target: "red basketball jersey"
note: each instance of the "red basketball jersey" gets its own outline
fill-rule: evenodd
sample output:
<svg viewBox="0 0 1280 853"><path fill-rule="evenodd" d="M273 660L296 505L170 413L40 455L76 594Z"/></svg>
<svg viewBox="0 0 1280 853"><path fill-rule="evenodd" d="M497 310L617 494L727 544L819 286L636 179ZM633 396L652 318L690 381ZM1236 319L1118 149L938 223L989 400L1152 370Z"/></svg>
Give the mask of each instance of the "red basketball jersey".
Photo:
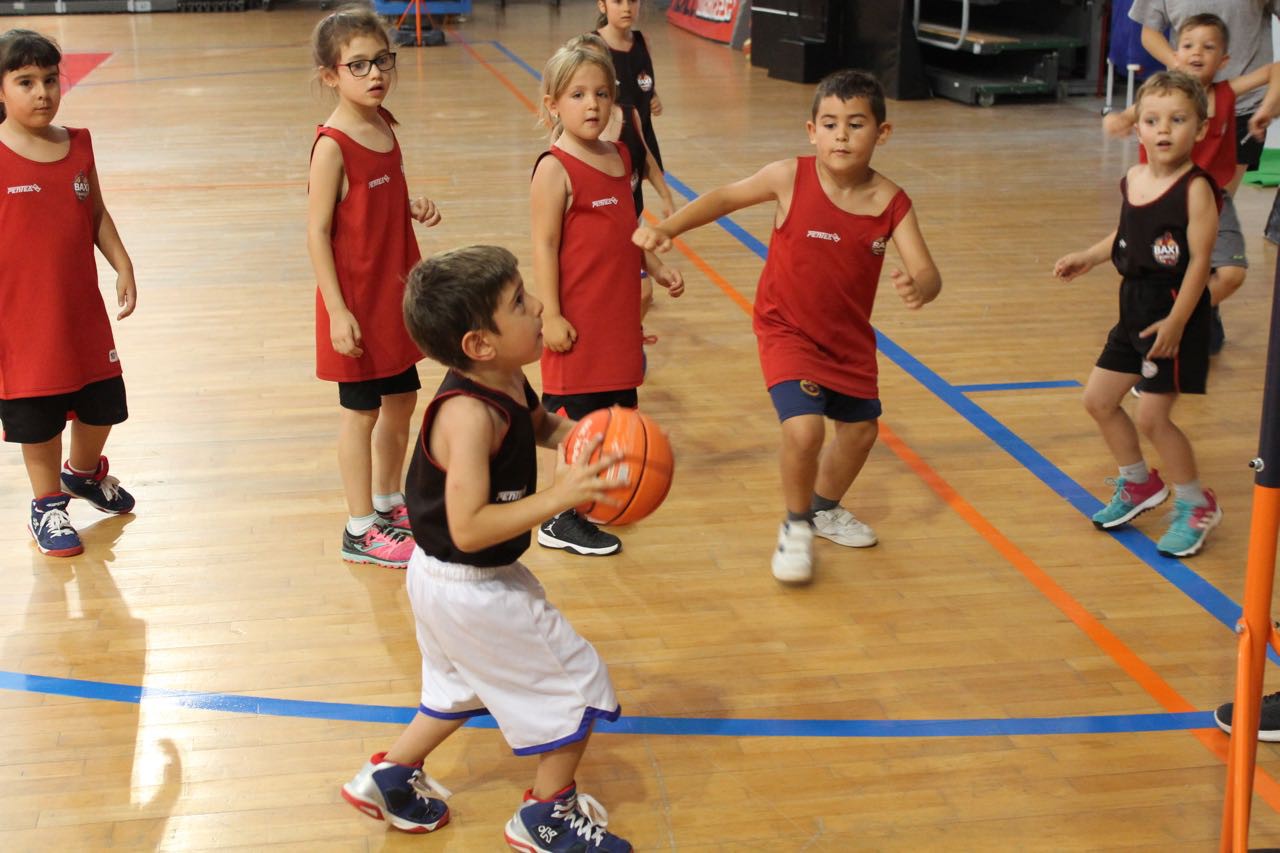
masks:
<svg viewBox="0 0 1280 853"><path fill-rule="evenodd" d="M560 311L579 335L571 350L560 354L544 348L541 366L544 393L562 395L633 389L643 384L640 280L644 254L630 241L637 222L630 182L631 166L627 150L621 142L614 143L623 161L623 174L614 178L555 146L549 152L565 167L572 189L572 202L564 217L558 258Z"/></svg>
<svg viewBox="0 0 1280 853"><path fill-rule="evenodd" d="M69 393L92 383L122 374L106 307L99 289L94 249L96 230L90 180L95 165L89 131L69 128L70 148L63 160L47 163L28 160L0 143L0 176L5 190L0 195L0 330L0 398L13 399Z"/></svg>
<svg viewBox="0 0 1280 853"><path fill-rule="evenodd" d="M1208 119L1208 129L1204 138L1195 144L1192 151L1192 161L1211 175L1218 187L1225 189L1234 178L1237 164L1236 118L1235 113L1236 97L1228 82L1218 82L1213 84L1209 93L1214 103L1214 115ZM1139 160L1143 163L1148 162L1145 148L1139 143Z"/></svg>
<svg viewBox="0 0 1280 853"><path fill-rule="evenodd" d="M887 244L899 222L910 211L911 201L901 189L877 216L846 213L829 199L820 183L813 156L798 158L792 200L785 222L774 230L755 299L753 325L757 336L760 358L767 388L788 380L809 380L847 395L870 399L878 397L876 342L870 319Z"/></svg>
<svg viewBox="0 0 1280 853"><path fill-rule="evenodd" d="M404 326L402 306L405 276L421 257L410 215L407 185L398 140L389 152L374 152L335 128L320 126L316 135L331 138L340 146L348 189L347 196L335 205L331 232L331 246L343 299L361 327L363 355L357 359L337 354L330 341L330 318L318 287L316 293L316 346L317 376L323 380L353 382L399 375L423 357ZM384 117L390 122L390 114L383 110Z"/></svg>

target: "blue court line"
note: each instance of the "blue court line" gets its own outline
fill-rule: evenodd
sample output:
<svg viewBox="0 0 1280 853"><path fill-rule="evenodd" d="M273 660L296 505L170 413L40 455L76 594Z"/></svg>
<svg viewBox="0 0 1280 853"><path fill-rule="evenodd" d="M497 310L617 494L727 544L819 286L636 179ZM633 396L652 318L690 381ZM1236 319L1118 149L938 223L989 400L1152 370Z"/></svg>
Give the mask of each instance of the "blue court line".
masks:
<svg viewBox="0 0 1280 853"><path fill-rule="evenodd" d="M1211 711L1191 712L1071 717L909 720L736 719L623 716L616 722L599 721L594 728L599 733L681 736L891 738L979 737L1021 735L1063 735L1216 729ZM232 694L191 692L76 679L45 677L0 670L0 689L121 703L163 705L220 712L354 722L406 725L413 717L417 708L281 699ZM473 728L497 729L495 721L488 716L471 718L466 725Z"/></svg>
<svg viewBox="0 0 1280 853"><path fill-rule="evenodd" d="M1021 438L965 396L958 386L952 385L877 329L876 333L879 349L902 370L923 385L1087 518L1102 507L1102 503ZM1233 630L1242 612L1238 604L1180 561L1159 555L1154 541L1133 527L1128 526L1108 532L1132 554L1164 578L1224 625ZM767 246L726 216L716 222L762 260L767 258ZM665 175L668 184L691 201L698 194L668 171ZM540 74L499 42L491 41L493 45L537 79ZM1280 657L1270 648L1267 655L1274 663L1280 663Z"/></svg>
<svg viewBox="0 0 1280 853"><path fill-rule="evenodd" d="M1080 382L1076 380L1049 380L1042 381L956 385L951 386L957 391L964 393L977 393L994 391L1029 390L1082 387Z"/></svg>

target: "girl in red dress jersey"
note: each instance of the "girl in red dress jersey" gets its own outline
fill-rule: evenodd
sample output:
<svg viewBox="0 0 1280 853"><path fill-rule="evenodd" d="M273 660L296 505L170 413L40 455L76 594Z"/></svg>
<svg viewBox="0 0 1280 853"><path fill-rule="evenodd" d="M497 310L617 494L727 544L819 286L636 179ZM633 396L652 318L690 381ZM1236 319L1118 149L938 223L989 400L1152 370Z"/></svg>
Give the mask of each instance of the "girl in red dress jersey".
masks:
<svg viewBox="0 0 1280 853"><path fill-rule="evenodd" d="M616 77L609 59L596 51L579 46L561 48L548 62L543 74L541 117L551 129L552 147L537 160L532 180L532 224L537 295L543 304L544 353L541 362L544 408L578 420L590 412L616 404L634 408L643 376L640 290L635 285L642 268L674 297L684 292L680 274L630 243L637 216L632 198L632 169L626 145L602 140L616 96ZM543 523L537 539L541 545L586 555L615 554L621 541L570 510Z"/></svg>
<svg viewBox="0 0 1280 853"><path fill-rule="evenodd" d="M88 130L53 125L60 102L60 51L49 38L28 30L13 29L0 36L0 176L5 188L0 194L0 348L0 418L5 442L20 443L33 492L29 529L42 553L68 557L84 550L66 511L71 496L83 498L103 512L130 513L135 501L108 472L107 458L101 454L112 426L127 419L126 395L110 323L98 285L94 250L95 244L116 272L117 320L134 312L136 293L132 264L102 199ZM69 460L62 465L62 433L68 420L72 422Z"/></svg>
<svg viewBox="0 0 1280 853"><path fill-rule="evenodd" d="M814 534L848 547L870 547L878 541L873 530L839 505L866 461L877 437L880 412L875 334L870 318L888 243L892 241L906 270L892 268L890 281L907 307L915 310L937 297L942 284L905 191L871 167L872 154L891 137L882 88L874 77L861 71L838 71L819 82L806 131L817 155L772 162L750 177L705 194L654 228L642 227L634 233L638 247L666 250L675 236L745 207L770 201L775 202L775 226L755 299L753 323L764 377L782 427L780 460L786 510L770 565L776 580L801 584L811 579ZM834 439L825 446L825 417L834 421Z"/></svg>
<svg viewBox="0 0 1280 853"><path fill-rule="evenodd" d="M433 227L442 219L434 204L426 198L409 199L401 152L393 130L395 119L382 105L395 80L395 55L378 16L368 7L346 6L324 18L313 32L313 52L322 83L335 91L339 104L318 131L310 159L307 246L317 279L316 312L317 377L337 382L341 412L338 453L349 517L342 539L341 554L346 561L404 568L413 550L401 483L411 418L420 384L415 364L423 357L404 327L401 305L406 275L420 257L411 219Z"/></svg>

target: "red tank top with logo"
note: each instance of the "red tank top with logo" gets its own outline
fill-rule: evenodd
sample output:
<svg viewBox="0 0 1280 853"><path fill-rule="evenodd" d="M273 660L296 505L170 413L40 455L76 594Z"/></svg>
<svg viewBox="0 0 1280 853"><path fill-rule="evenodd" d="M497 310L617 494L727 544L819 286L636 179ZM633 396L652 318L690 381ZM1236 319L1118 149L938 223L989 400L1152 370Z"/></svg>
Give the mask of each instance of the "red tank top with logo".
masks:
<svg viewBox="0 0 1280 853"><path fill-rule="evenodd" d="M880 213L873 215L852 214L832 203L820 184L814 156L798 158L791 204L783 225L775 228L755 298L753 326L757 336L761 364L767 387L790 380L809 380L844 394L867 399L878 398L878 373L875 334L870 321L887 243L912 204L900 189Z"/></svg>
<svg viewBox="0 0 1280 853"><path fill-rule="evenodd" d="M385 153L366 148L336 128L320 126L316 134L334 140L341 150L348 195L335 205L331 230L331 247L343 300L360 325L363 353L358 359L338 354L330 342L329 315L318 287L316 293L316 374L322 380L353 382L389 377L403 372L423 357L404 326L402 307L405 277L421 256L412 223L401 151L393 133L393 148ZM380 111L390 125L390 112Z"/></svg>
<svg viewBox="0 0 1280 853"><path fill-rule="evenodd" d="M11 399L47 396L76 391L88 384L121 375L121 369L104 300L99 289L94 249L96 229L90 179L95 167L89 131L67 127L70 140L67 156L55 162L33 162L0 143L0 178L5 186L0 194L0 330L0 398Z"/></svg>
<svg viewBox="0 0 1280 853"><path fill-rule="evenodd" d="M1236 119L1235 112L1236 96L1228 82L1218 82L1213 84L1210 95L1214 100L1214 114L1208 120L1208 127L1205 138L1194 144L1191 157L1194 163L1210 174L1219 187L1227 187L1234 178L1237 165ZM1139 143L1139 162L1144 163L1148 162L1145 148Z"/></svg>
<svg viewBox="0 0 1280 853"><path fill-rule="evenodd" d="M614 142L623 163L623 174L614 177L555 147L538 158L553 155L566 169L572 189L572 199L563 221L558 257L560 312L574 327L579 337L568 352L558 353L545 349L540 362L544 393L563 395L634 389L643 382L640 282L643 254L630 240L637 220L630 186L631 164L625 145Z"/></svg>

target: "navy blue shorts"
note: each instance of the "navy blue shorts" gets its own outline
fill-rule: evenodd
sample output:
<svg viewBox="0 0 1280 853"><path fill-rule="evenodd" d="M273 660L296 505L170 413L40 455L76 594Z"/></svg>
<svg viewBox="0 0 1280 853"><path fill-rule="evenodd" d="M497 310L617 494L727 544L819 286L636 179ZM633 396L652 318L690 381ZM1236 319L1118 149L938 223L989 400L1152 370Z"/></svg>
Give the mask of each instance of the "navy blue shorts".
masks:
<svg viewBox="0 0 1280 853"><path fill-rule="evenodd" d="M342 408L357 411L366 411L380 409L382 396L414 392L421 390L421 383L417 371L416 365L411 365L407 370L393 376L354 382L339 382L339 400Z"/></svg>
<svg viewBox="0 0 1280 853"><path fill-rule="evenodd" d="M126 392L122 377L117 376L89 384L74 392L40 397L9 399L0 399L0 424L5 442L24 444L40 444L52 439L63 431L67 421L74 417L89 426L111 426L123 422L128 416Z"/></svg>
<svg viewBox="0 0 1280 853"><path fill-rule="evenodd" d="M850 423L870 421L879 418L883 412L880 399L867 399L855 397L831 390L809 380L791 380L781 382L768 389L780 422L801 415L821 415L836 421Z"/></svg>

